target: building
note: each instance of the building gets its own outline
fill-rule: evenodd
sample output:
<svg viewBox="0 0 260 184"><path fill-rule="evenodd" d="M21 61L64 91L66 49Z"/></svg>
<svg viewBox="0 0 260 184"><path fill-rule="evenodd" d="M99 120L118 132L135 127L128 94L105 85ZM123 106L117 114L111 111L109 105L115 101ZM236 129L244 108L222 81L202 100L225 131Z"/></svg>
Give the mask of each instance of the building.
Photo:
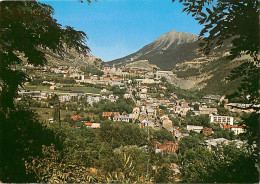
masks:
<svg viewBox="0 0 260 184"><path fill-rule="evenodd" d="M207 136L208 135L212 134L212 128L204 127L203 126L202 133Z"/></svg>
<svg viewBox="0 0 260 184"><path fill-rule="evenodd" d="M228 125L224 125L223 128L229 130L233 131L235 135L237 135L241 133L244 133L245 131L245 127L243 126L236 126Z"/></svg>
<svg viewBox="0 0 260 184"><path fill-rule="evenodd" d="M71 118L74 120L78 120L83 118L79 115L73 115Z"/></svg>
<svg viewBox="0 0 260 184"><path fill-rule="evenodd" d="M156 115L156 111L153 110L155 109L150 108L146 110L147 112L148 117L149 119L153 119Z"/></svg>
<svg viewBox="0 0 260 184"><path fill-rule="evenodd" d="M113 117L118 116L120 116L120 113L118 112L103 112L102 115L102 117L105 117L111 120L112 115Z"/></svg>
<svg viewBox="0 0 260 184"><path fill-rule="evenodd" d="M158 153L165 153L163 152L170 153L174 153L179 149L179 145L176 143L171 142L173 141L169 141L165 143L161 143L157 141L155 141L154 144L155 152Z"/></svg>
<svg viewBox="0 0 260 184"><path fill-rule="evenodd" d="M130 115L118 115L120 116L115 116L113 117L113 121L120 121L129 122L133 122L134 118L129 116Z"/></svg>
<svg viewBox="0 0 260 184"><path fill-rule="evenodd" d="M203 127L202 126L188 125L187 124L186 128L188 131L192 131L191 130L196 132L199 133L202 131Z"/></svg>
<svg viewBox="0 0 260 184"><path fill-rule="evenodd" d="M212 147L216 147L218 145L223 144L227 145L229 142L227 139L223 138L215 138L217 139L212 139L206 140L204 141L206 142L201 144L207 147L207 148L211 150Z"/></svg>
<svg viewBox="0 0 260 184"><path fill-rule="evenodd" d="M174 137L177 133L181 133L181 131L177 128L173 127L170 131L173 135Z"/></svg>
<svg viewBox="0 0 260 184"><path fill-rule="evenodd" d="M96 128L100 128L100 123L94 123L86 122L85 124L87 127L95 129Z"/></svg>
<svg viewBox="0 0 260 184"><path fill-rule="evenodd" d="M237 148L241 148L242 146L246 144L246 141L236 140L231 140L231 141L224 138L218 138L214 139L211 139L207 140L206 139L204 143L200 143L205 146L210 150L214 147L218 146L219 145L223 145L221 144L228 145L229 143L233 143L235 144Z"/></svg>
<svg viewBox="0 0 260 184"><path fill-rule="evenodd" d="M213 123L219 123L223 125L233 125L234 118L229 116L225 116L215 115L210 114L209 119L210 117L210 122Z"/></svg>
<svg viewBox="0 0 260 184"><path fill-rule="evenodd" d="M217 108L213 108L203 107L199 107L199 111L201 111L198 113L203 114L217 114L218 110L217 112Z"/></svg>
<svg viewBox="0 0 260 184"><path fill-rule="evenodd" d="M155 123L152 121L144 119L145 120L142 120L140 124L140 128L150 127L153 128L155 127Z"/></svg>
<svg viewBox="0 0 260 184"><path fill-rule="evenodd" d="M166 119L166 118L162 120L162 127L169 131L172 129L173 125L172 121L168 119Z"/></svg>
<svg viewBox="0 0 260 184"><path fill-rule="evenodd" d="M243 112L250 113L256 111L252 108L255 107L259 107L259 103L258 105L247 104L235 103L227 103L229 104L225 104L224 107L225 108L232 112L239 112L237 113Z"/></svg>
<svg viewBox="0 0 260 184"><path fill-rule="evenodd" d="M177 140L178 141L179 141L184 137L190 136L189 135L189 133L177 133L176 132L175 137Z"/></svg>

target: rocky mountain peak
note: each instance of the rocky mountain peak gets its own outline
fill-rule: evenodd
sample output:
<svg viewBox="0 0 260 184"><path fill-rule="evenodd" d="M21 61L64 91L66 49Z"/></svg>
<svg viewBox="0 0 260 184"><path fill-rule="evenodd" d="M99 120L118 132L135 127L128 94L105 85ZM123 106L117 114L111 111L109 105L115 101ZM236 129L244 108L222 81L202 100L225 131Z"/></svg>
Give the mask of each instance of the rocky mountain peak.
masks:
<svg viewBox="0 0 260 184"><path fill-rule="evenodd" d="M165 50L169 48L170 47L175 47L181 44L186 43L188 43L199 40L198 39L198 36L194 35L195 34L180 32L174 30L164 34L158 38L153 42L150 44L153 44L154 48L154 49L158 49Z"/></svg>

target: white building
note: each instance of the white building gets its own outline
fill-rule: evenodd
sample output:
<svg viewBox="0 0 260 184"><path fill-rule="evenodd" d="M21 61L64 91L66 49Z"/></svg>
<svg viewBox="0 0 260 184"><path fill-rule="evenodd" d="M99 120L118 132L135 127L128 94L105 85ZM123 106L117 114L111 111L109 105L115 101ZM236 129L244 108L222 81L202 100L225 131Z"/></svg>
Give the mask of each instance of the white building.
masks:
<svg viewBox="0 0 260 184"><path fill-rule="evenodd" d="M121 116L117 116L113 117L113 121L122 121L129 122L133 122L133 120L134 118L127 115L119 115Z"/></svg>
<svg viewBox="0 0 260 184"><path fill-rule="evenodd" d="M223 116L210 114L210 122L213 123L219 123L225 125L233 125L234 119L233 117L227 116Z"/></svg>
<svg viewBox="0 0 260 184"><path fill-rule="evenodd" d="M199 133L200 133L203 128L203 126L187 125L186 128L188 131L192 131L191 130L196 132Z"/></svg>

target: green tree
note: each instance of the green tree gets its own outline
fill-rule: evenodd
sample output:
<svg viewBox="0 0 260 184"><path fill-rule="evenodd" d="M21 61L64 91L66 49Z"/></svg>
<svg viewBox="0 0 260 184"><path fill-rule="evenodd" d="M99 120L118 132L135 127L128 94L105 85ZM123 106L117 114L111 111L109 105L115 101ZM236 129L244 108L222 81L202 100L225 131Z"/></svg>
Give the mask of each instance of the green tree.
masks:
<svg viewBox="0 0 260 184"><path fill-rule="evenodd" d="M252 0L248 1L240 0L235 1L231 0L224 0L226 1L219 0L215 1L211 0L178 0L186 7L182 10L185 12L192 15L198 22L200 24L204 26L200 33L200 37L202 41L202 51L206 54L210 53L214 46L222 46L223 42L224 42L230 39L233 46L229 55L229 59L233 59L240 56L244 53L248 54L257 60L259 49L259 8L257 0Z"/></svg>
<svg viewBox="0 0 260 184"><path fill-rule="evenodd" d="M181 161L181 170L183 182L202 183L254 183L258 181L258 172L254 165L254 161L250 155L247 149L243 146L237 147L234 143L229 145L220 145L212 149L211 151L205 147L199 146L195 149L189 150L182 156Z"/></svg>
<svg viewBox="0 0 260 184"><path fill-rule="evenodd" d="M56 53L62 56L66 49L74 48L77 51L86 55L89 49L85 44L86 36L84 32L74 30L72 27L66 26L63 28L53 17L54 11L51 6L35 1L0 1L0 7L0 59L0 114L1 118L0 122L1 132L0 136L1 142L1 155L0 159L1 175L1 180L5 182L33 182L30 177L25 173L24 162L31 156L42 155L39 151L43 144L49 144L50 141L45 140L48 134L39 122L36 115L28 110L15 106L14 100L17 96L18 87L23 85L23 83L29 80L28 76L16 66L30 64L37 66L42 66L48 62L45 56L45 49ZM52 138L53 136L48 137Z"/></svg>
<svg viewBox="0 0 260 184"><path fill-rule="evenodd" d="M21 86L24 82L28 80L28 76L20 70L15 69L17 65L27 63L36 66L43 66L47 61L43 50L48 49L53 52L57 53L62 56L62 55L67 48L73 48L86 55L89 49L85 44L86 34L80 31L75 31L72 27L66 26L65 29L52 17L54 11L52 7L48 5L34 1L17 1L13 2L7 1L0 2L1 18L0 23L1 29L0 36L1 34L0 51L0 85L1 89L0 98L0 110L6 111L14 108L13 100L17 95L18 86Z"/></svg>
<svg viewBox="0 0 260 184"><path fill-rule="evenodd" d="M190 13L198 22L200 24L204 26L200 33L201 44L201 48L204 53L208 55L216 46L220 47L224 44L222 43L231 41L232 45L230 53L227 58L227 59L231 60L244 54L249 55L253 58L250 61L242 63L239 67L235 68L228 79L232 80L241 79L241 83L236 92L229 96L229 99L236 98L242 99L241 102L246 103L250 103L256 111L260 110L252 105L259 104L259 36L259 1L255 0L239 0L235 1L231 0L215 0L217 1L209 0L178 0L186 7L182 10L188 14ZM253 135L254 138L257 134L258 135L256 127L259 127L259 115L254 113L247 120L247 125L248 135ZM253 145L254 141L250 141L251 138L249 136L249 147L254 147L256 153L258 149L258 144ZM250 170L255 164L251 162L244 167L244 170ZM257 159L251 151L251 158L254 158L256 164L259 162L258 156ZM255 174L253 180L258 180ZM239 177L242 181L246 178L243 174L245 178Z"/></svg>

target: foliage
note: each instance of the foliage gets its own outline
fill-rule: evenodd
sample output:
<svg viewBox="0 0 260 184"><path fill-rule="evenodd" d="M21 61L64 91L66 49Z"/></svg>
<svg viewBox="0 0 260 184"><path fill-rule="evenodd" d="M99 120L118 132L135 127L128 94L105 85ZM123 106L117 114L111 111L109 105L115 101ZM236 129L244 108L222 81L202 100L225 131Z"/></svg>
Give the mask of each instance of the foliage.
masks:
<svg viewBox="0 0 260 184"><path fill-rule="evenodd" d="M182 165L181 167L182 177L184 182L201 183L236 183L238 182L253 183L258 181L258 173L250 154L243 146L239 148L235 145L230 144L225 146L226 145L217 146L215 150L211 151L204 147L199 146L195 149L186 151L181 161Z"/></svg>
<svg viewBox="0 0 260 184"><path fill-rule="evenodd" d="M224 138L230 140L232 140L236 138L236 136L235 136L233 131L228 130L218 127L213 127L213 129L212 129L214 132L213 137L216 138Z"/></svg>
<svg viewBox="0 0 260 184"><path fill-rule="evenodd" d="M82 71L86 74L90 74L94 75L101 76L105 73L100 70L94 67L88 66L85 67L81 67L81 71Z"/></svg>
<svg viewBox="0 0 260 184"><path fill-rule="evenodd" d="M123 157L122 165L118 171L110 173L109 175L110 176L106 178L106 182L109 183L141 183L148 182L149 180L148 176L144 174L142 174L135 169L135 164L134 166L132 157L124 153L125 154L122 154ZM119 160L122 160L122 157L121 159Z"/></svg>
<svg viewBox="0 0 260 184"><path fill-rule="evenodd" d="M59 149L60 143L55 137L54 132L44 126L39 122L36 114L29 110L20 107L16 110L9 111L8 117L0 111L0 171L1 169L0 176L1 180L5 182L33 182L33 175L26 175L24 163L29 160L29 157L34 156L41 155L41 145L49 145L54 142Z"/></svg>
<svg viewBox="0 0 260 184"><path fill-rule="evenodd" d="M180 141L179 144L180 148L179 152L183 154L184 153L189 150L191 150L197 147L198 147L198 146L201 141L198 137L197 137L185 136L187 137L183 137Z"/></svg>
<svg viewBox="0 0 260 184"><path fill-rule="evenodd" d="M85 167L78 164L76 166L74 163L64 162L61 160L61 156L59 151L55 150L55 148L53 144L51 146L47 146L43 145L42 148L42 152L43 156L41 157L31 157L31 161L26 163L27 172L34 173L36 176L37 182L52 183L68 183L91 182L95 182L96 180L94 177L90 176L88 171Z"/></svg>
<svg viewBox="0 0 260 184"><path fill-rule="evenodd" d="M110 102L107 100L102 100L98 103L93 105L97 108L101 111L99 112L118 112L122 113L124 112L131 113L134 106L133 102L129 99L120 98L115 102Z"/></svg>
<svg viewBox="0 0 260 184"><path fill-rule="evenodd" d="M165 129L161 129L157 130L154 130L151 132L152 136L153 139L158 141L161 142L167 141L171 141L175 142L175 140L173 136L170 132Z"/></svg>
<svg viewBox="0 0 260 184"><path fill-rule="evenodd" d="M185 125L189 124L191 125L204 126L209 127L211 126L209 122L209 115L205 114L201 114L203 115L191 116L186 116L185 120L182 123Z"/></svg>
<svg viewBox="0 0 260 184"><path fill-rule="evenodd" d="M0 44L0 99L1 153L0 163L1 167L1 179L5 182L34 182L32 174L26 175L24 164L30 156L41 156L41 147L43 144L48 145L52 142L59 144L55 140L53 132L46 128L40 124L36 115L29 110L21 107L14 106L14 100L17 96L18 87L23 85L24 82L28 81L28 76L16 66L20 65L31 64L35 66L43 66L47 61L43 50L47 49L53 52L58 53L61 57L67 48L74 48L79 53L87 54L89 48L85 45L86 35L84 32L76 31L71 27L67 26L64 28L51 16L55 13L52 7L48 5L34 1L2 1L0 4L1 13L0 26L1 30L0 33L1 37Z"/></svg>
<svg viewBox="0 0 260 184"><path fill-rule="evenodd" d="M139 126L135 124L124 122L112 123L108 121L107 122L103 122L101 125L100 132L100 139L101 141L109 143L112 147L112 148L116 148L121 146L130 145L135 145L142 146L146 144L147 140L146 138L147 136L145 131L139 128Z"/></svg>
<svg viewBox="0 0 260 184"><path fill-rule="evenodd" d="M72 27L66 26L65 29L59 24L56 21L52 16L54 12L53 8L48 5L34 1L19 1L12 2L8 1L0 2L1 16L1 37L0 48L1 46L0 55L1 59L0 68L0 84L1 88L0 101L0 109L5 111L10 108L14 108L13 101L17 94L18 86L20 86L29 79L26 74L19 70L15 70L15 66L23 63L23 64L27 63L35 66L44 65L47 61L44 52L40 49L48 49L61 55L65 52L65 48L73 48L82 53L86 54L89 49L85 44L86 34L80 31L75 31ZM20 56L24 58L22 60Z"/></svg>
<svg viewBox="0 0 260 184"><path fill-rule="evenodd" d="M238 87L238 91L228 96L229 99L236 98L240 98L243 103L258 104L259 104L259 90L258 92L259 86L259 71L260 73L259 67L256 67L254 63L250 62L245 62L238 67L231 71L231 75L229 76L229 80L234 80L238 78L240 78L241 82L240 86Z"/></svg>
<svg viewBox="0 0 260 184"><path fill-rule="evenodd" d="M187 0L179 0L179 2L182 2L185 7L183 11L189 14L191 13L193 17L197 20L199 24L204 25L204 27L200 33L200 37L202 40L202 49L207 55L214 46L221 46L227 39L232 39L233 48L231 50L229 58L233 59L238 56L245 52L253 57L257 60L259 49L259 28L258 24L259 16L258 18L259 13L258 0L247 1L239 0L238 1L228 0L224 1L220 0L215 1L211 0L197 0L193 1ZM244 26L246 22L247 26ZM208 36L204 37L202 36L208 35Z"/></svg>

